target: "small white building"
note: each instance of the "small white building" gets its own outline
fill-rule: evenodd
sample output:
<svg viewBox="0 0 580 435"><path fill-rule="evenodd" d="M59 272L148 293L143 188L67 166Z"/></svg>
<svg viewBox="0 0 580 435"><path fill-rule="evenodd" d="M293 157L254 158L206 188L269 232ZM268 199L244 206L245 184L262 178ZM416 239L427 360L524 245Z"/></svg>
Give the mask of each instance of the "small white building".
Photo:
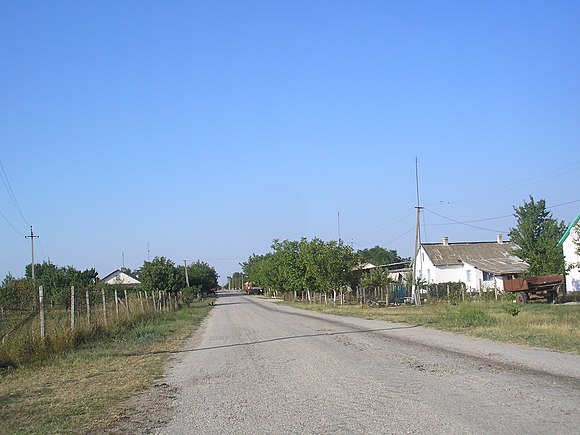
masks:
<svg viewBox="0 0 580 435"><path fill-rule="evenodd" d="M121 269L117 269L99 281L103 283L114 285L118 284L125 285L137 285L141 283L136 277L132 276Z"/></svg>
<svg viewBox="0 0 580 435"><path fill-rule="evenodd" d="M526 271L529 265L513 253L516 247L514 243L504 240L500 234L495 242L471 242L449 243L448 238L444 237L442 243L423 243L415 259L417 278L428 284L433 284L451 282L463 282L469 290L476 291L491 289L497 289L503 291L503 280L512 278Z"/></svg>
<svg viewBox="0 0 580 435"><path fill-rule="evenodd" d="M568 292L573 291L580 291L580 256L578 253L578 244L580 240L580 213L570 225L560 240L559 243L562 247L564 255L566 268L566 288Z"/></svg>

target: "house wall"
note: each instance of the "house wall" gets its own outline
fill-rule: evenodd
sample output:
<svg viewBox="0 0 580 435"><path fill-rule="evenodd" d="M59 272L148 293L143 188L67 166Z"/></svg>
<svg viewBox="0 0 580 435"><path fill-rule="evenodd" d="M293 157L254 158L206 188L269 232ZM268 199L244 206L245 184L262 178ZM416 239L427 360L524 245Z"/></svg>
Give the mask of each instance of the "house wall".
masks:
<svg viewBox="0 0 580 435"><path fill-rule="evenodd" d="M417 263L417 276L429 283L464 282L467 288L476 291L483 289L491 289L495 287L503 291L503 277L494 275L493 280L487 281L483 281L484 275L482 271L467 263L463 263L455 265L435 266L422 247L416 259Z"/></svg>
<svg viewBox="0 0 580 435"><path fill-rule="evenodd" d="M579 236L578 232L580 231L580 224L577 224L575 228L571 231L565 240L562 245L566 263L566 268L573 264L577 265L580 264L580 257L576 252L578 246L574 243L574 239L578 240ZM580 291L580 271L579 266L577 266L566 272L566 285L567 291Z"/></svg>
<svg viewBox="0 0 580 435"><path fill-rule="evenodd" d="M113 276L104 281L107 284L140 284L140 282L131 277L124 273L120 273Z"/></svg>
<svg viewBox="0 0 580 435"><path fill-rule="evenodd" d="M422 247L416 259L417 269L417 277L424 280L428 283L463 282L467 287L478 291L480 288L480 284L483 279L483 273L479 270L469 264L463 263L455 265L435 266Z"/></svg>

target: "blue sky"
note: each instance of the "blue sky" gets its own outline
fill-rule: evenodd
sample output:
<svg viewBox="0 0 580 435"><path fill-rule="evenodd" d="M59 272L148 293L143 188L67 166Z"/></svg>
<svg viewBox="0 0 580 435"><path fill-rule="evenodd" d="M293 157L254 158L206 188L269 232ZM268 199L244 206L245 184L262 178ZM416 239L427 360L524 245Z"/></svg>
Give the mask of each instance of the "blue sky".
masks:
<svg viewBox="0 0 580 435"><path fill-rule="evenodd" d="M569 222L580 212L580 2L574 1L533 2L313 1L132 2L128 1L18 1L0 5L0 158L6 177L0 188L0 279L10 272L19 278L30 259L29 224L39 236L35 259L80 269L95 267L102 277L122 265L137 269L149 257L165 256L178 263L200 259L214 265L223 282L251 253L267 253L273 239L338 238L338 212L342 239L358 250L379 245L410 257L413 247L415 215L415 160L418 156L423 241L468 241L491 240L515 225L513 209L529 197L544 198L556 218ZM10 197L10 187L21 211Z"/></svg>

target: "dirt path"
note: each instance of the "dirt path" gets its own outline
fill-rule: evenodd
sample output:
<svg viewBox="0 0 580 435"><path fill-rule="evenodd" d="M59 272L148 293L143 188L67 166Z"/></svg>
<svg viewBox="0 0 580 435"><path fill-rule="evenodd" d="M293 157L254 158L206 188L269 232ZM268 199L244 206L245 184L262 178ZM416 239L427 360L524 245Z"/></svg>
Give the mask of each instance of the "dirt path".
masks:
<svg viewBox="0 0 580 435"><path fill-rule="evenodd" d="M173 360L164 379L156 387L135 402L149 419L145 426L129 419L122 426L131 433L248 433L545 433L577 433L580 422L580 357L486 341L405 325L325 315L278 306L267 300L224 293L202 328Z"/></svg>

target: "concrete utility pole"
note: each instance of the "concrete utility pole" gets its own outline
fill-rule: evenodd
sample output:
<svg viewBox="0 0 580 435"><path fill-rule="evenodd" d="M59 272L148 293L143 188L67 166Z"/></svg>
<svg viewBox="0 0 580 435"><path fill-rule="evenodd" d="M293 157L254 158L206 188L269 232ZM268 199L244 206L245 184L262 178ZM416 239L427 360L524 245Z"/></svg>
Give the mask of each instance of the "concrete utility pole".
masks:
<svg viewBox="0 0 580 435"><path fill-rule="evenodd" d="M187 260L183 260L185 269L186 285L188 289L190 286L188 276L187 264Z"/></svg>
<svg viewBox="0 0 580 435"><path fill-rule="evenodd" d="M419 188L418 165L418 157L416 157L416 190L417 202L416 211L417 209L416 228L415 241L413 263L413 275L412 290L412 294L415 300L415 305L421 305L420 290L417 285L417 260L419 252L421 248L420 223L420 213L423 208L420 204Z"/></svg>
<svg viewBox="0 0 580 435"><path fill-rule="evenodd" d="M30 226L30 236L25 236L25 238L30 238L31 240L32 261L31 264L31 273L32 279L34 282L35 278L35 269L34 248L34 239L40 237L34 235L32 226Z"/></svg>

